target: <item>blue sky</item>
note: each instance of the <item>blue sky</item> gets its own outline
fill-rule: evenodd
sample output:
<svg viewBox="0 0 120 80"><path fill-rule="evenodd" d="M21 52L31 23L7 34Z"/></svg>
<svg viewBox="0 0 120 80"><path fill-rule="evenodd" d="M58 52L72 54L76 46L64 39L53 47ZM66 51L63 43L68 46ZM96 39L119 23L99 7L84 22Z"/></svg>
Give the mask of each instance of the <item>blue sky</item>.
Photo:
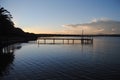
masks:
<svg viewBox="0 0 120 80"><path fill-rule="evenodd" d="M120 16L120 0L1 0L0 3L4 8L11 12L13 19L14 22L16 27L19 27L26 31L30 32L39 33L73 33L77 34L81 33L81 29L85 29L86 33L91 33L89 34L96 33L118 33L120 32L119 30L120 24L119 26ZM99 23L102 21L107 23L110 22L118 22L116 27L113 26L117 24L115 24L110 27L107 24L103 25L102 24L104 23L98 24L96 28L96 24ZM93 23L93 22L97 23L91 26L87 24L89 24ZM77 24L77 25L80 25L76 27L73 26ZM95 32L90 32L90 30L92 30ZM72 23L72 27L67 25L71 25ZM87 29L90 28L89 30ZM85 25L86 24L88 25ZM102 32L99 32L100 31Z"/></svg>

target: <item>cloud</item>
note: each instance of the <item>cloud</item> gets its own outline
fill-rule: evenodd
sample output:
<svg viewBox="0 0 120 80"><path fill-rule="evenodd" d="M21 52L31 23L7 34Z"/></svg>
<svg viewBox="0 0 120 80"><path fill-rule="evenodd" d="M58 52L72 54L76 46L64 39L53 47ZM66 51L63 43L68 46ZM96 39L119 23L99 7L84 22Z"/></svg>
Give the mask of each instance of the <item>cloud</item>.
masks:
<svg viewBox="0 0 120 80"><path fill-rule="evenodd" d="M114 32L114 33L119 34L120 34L120 21L117 21L106 18L102 18L98 19L93 19L90 23L76 24L70 24L62 25L68 29L66 30L71 30L69 31L74 30L72 32L76 33L74 32L78 33L76 34L81 33L81 30L84 30L86 34L106 34L104 33L109 34L110 34Z"/></svg>
<svg viewBox="0 0 120 80"><path fill-rule="evenodd" d="M103 22L108 21L113 21L111 19L107 18L97 18L99 19L95 18L91 21L94 22L96 22L105 21Z"/></svg>

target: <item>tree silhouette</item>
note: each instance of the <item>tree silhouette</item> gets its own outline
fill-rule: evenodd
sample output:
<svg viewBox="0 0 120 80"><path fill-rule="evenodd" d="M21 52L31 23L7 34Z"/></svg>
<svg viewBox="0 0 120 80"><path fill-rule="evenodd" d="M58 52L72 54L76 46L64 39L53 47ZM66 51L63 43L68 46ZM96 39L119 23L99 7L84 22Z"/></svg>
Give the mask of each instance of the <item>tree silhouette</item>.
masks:
<svg viewBox="0 0 120 80"><path fill-rule="evenodd" d="M14 22L13 24L12 18L13 18L9 11L8 11L2 7L0 9L0 35L4 36L9 35L16 36L21 35L19 36L23 35L21 36L25 35L25 33L22 29L14 27Z"/></svg>
<svg viewBox="0 0 120 80"><path fill-rule="evenodd" d="M12 39L13 38L17 40L15 41L19 41L20 37L23 41L25 40L32 39L36 39L36 35L32 33L27 33L25 32L20 28L15 27L13 22L12 19L13 18L9 11L8 11L2 7L0 7L0 44L4 43L3 42L3 41L7 40L11 41L9 40L14 41L10 39Z"/></svg>
<svg viewBox="0 0 120 80"><path fill-rule="evenodd" d="M11 16L10 12L7 11L7 10L2 7L0 9L0 33L3 34L9 34L14 28L14 24L11 19L12 19L12 14Z"/></svg>

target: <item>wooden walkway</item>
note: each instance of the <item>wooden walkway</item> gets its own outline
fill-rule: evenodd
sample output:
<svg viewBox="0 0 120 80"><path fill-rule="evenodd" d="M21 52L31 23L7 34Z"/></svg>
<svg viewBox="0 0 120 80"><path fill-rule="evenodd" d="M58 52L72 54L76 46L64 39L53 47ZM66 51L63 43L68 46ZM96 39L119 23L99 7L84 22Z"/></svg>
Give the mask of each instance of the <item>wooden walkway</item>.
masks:
<svg viewBox="0 0 120 80"><path fill-rule="evenodd" d="M61 40L63 45L64 44L66 44L64 43L71 44L75 44L75 41L80 41L81 44L89 44L93 43L93 38L87 37L89 38L82 38L84 37L78 38L62 38L56 37L58 38L54 37L42 37L38 38L38 44L42 43L39 41L43 40L43 43L41 44L47 44L48 42L48 40L52 40L51 44L52 42L52 44L56 44L56 41ZM66 41L68 42L65 42ZM73 42L70 42L71 41Z"/></svg>

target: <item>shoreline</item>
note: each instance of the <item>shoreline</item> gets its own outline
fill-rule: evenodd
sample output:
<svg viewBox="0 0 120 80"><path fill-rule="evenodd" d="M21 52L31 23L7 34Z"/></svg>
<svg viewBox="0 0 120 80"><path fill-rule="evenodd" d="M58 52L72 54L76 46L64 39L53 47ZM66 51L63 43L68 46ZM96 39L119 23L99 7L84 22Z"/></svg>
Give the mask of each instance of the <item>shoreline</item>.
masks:
<svg viewBox="0 0 120 80"><path fill-rule="evenodd" d="M0 48L2 48L9 45L17 43L21 43L30 41L35 40L37 40L37 37L10 37L12 38L5 37L1 37L0 40Z"/></svg>

